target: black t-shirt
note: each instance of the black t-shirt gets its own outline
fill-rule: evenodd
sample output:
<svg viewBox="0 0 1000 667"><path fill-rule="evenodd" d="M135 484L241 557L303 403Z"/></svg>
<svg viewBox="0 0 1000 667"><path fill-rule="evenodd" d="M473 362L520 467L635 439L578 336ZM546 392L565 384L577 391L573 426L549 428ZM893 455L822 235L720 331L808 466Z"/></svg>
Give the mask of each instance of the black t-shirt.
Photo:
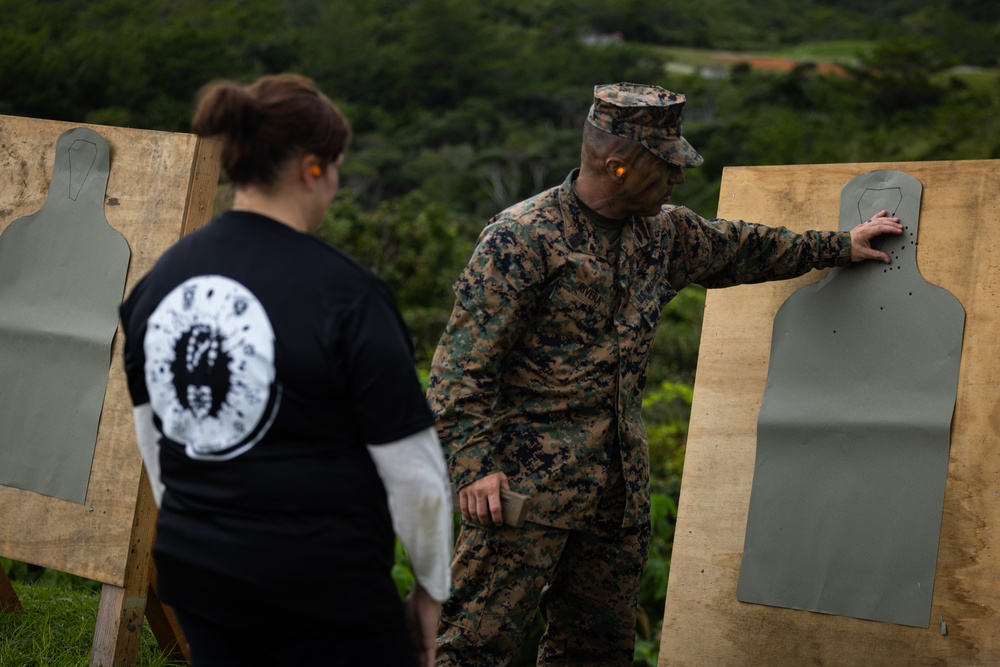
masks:
<svg viewBox="0 0 1000 667"><path fill-rule="evenodd" d="M411 340L389 292L374 275L345 252L257 213L229 211L171 247L135 288L121 308L129 390L136 406L149 402L159 431L161 475L165 488L157 529L155 556L286 598L292 586L303 597L294 603L300 611L362 619L396 612L399 602L390 574L395 544L385 491L365 445L393 442L434 425L415 372ZM173 577L159 585L163 600L200 601L201 587Z"/></svg>

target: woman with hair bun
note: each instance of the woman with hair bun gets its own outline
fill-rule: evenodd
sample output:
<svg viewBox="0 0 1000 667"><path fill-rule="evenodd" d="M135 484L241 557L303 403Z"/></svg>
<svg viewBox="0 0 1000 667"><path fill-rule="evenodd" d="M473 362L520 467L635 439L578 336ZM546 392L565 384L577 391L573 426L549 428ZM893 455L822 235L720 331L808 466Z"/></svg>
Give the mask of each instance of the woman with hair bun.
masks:
<svg viewBox="0 0 1000 667"><path fill-rule="evenodd" d="M176 243L139 282L121 307L127 375L139 446L159 510L154 554L160 598L176 610L196 667L231 665L432 665L438 613L450 590L451 510L446 468L417 375L409 336L388 289L368 270L344 252L313 237L339 188L339 169L351 132L345 116L310 80L294 74L268 75L245 87L229 82L214 82L201 91L191 126L196 135L222 139L222 166L235 190L232 208ZM391 576L396 532L408 551L418 583L402 602Z"/></svg>

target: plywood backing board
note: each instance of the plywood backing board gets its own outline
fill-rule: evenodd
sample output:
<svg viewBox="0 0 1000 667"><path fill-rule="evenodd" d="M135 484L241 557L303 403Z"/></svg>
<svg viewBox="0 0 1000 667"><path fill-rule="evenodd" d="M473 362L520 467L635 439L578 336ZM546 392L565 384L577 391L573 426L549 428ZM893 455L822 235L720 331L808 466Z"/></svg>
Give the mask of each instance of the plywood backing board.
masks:
<svg viewBox="0 0 1000 667"><path fill-rule="evenodd" d="M48 567L118 587L125 583L131 552L148 549L156 513L139 484L148 484L141 474L141 460L136 446L129 399L122 364L122 337L119 329L113 341L108 381L85 504L74 503L12 487L0 486L0 556ZM126 295L162 253L183 234L207 222L212 215L219 171L218 142L202 140L193 135L88 125L104 137L110 145L111 164L104 209L108 223L123 235L132 250L125 290ZM0 232L16 219L35 213L44 203L52 173L56 142L61 133L83 125L0 115Z"/></svg>
<svg viewBox="0 0 1000 667"><path fill-rule="evenodd" d="M877 169L899 170L914 176L924 185L916 261L923 278L954 293L966 311L958 394L952 426L950 456L930 625L927 629L737 602L736 592L754 470L757 419L765 388L773 318L781 305L797 289L824 277L824 270L794 280L708 291L658 663L662 666L797 665L1000 665L1000 561L995 544L1000 541L1000 218L1000 160L979 161L818 165L728 168L724 171L718 216L798 229L837 229L841 187L854 176Z"/></svg>

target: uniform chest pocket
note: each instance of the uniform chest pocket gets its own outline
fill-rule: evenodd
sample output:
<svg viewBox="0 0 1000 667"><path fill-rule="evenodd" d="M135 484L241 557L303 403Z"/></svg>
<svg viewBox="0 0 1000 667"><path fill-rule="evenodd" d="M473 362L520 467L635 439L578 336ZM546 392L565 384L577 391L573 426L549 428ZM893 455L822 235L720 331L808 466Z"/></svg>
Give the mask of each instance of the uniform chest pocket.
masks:
<svg viewBox="0 0 1000 667"><path fill-rule="evenodd" d="M642 322L650 328L656 330L662 316L662 312L666 305L677 295L677 291L668 283L651 280L636 288L631 295L630 304L640 314Z"/></svg>
<svg viewBox="0 0 1000 667"><path fill-rule="evenodd" d="M607 330L611 322L612 297L591 285L581 285L559 281L552 288L536 316L536 329L540 335L552 337L554 342L566 342L570 340L583 342L592 340Z"/></svg>

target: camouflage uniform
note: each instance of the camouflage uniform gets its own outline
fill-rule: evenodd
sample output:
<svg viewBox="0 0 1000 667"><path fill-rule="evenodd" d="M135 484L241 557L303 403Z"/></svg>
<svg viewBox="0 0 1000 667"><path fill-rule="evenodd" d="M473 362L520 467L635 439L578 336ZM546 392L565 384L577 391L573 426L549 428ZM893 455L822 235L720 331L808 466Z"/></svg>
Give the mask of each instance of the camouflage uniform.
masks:
<svg viewBox="0 0 1000 667"><path fill-rule="evenodd" d="M544 611L547 628L540 644L538 665L633 665L638 586L646 563L650 532L649 522L626 527L620 526L624 501L624 483L617 465L587 531L569 531L527 522L523 528L463 525L452 569L455 594L446 602L446 620L440 631L438 665L505 665L516 652L540 606Z"/></svg>
<svg viewBox="0 0 1000 667"><path fill-rule="evenodd" d="M576 170L562 184L503 211L485 228L469 263L454 286L457 302L433 360L428 397L436 416L453 483L458 489L497 470L506 473L512 490L531 496L527 532L545 527L610 535L609 516L621 528L648 526L650 516L648 447L640 413L649 353L665 305L689 283L717 287L794 277L816 268L850 263L851 243L848 233L808 232L802 234L740 221L706 220L685 207L664 206L658 216L633 219L623 227L616 264L611 244L583 214L572 186ZM454 560L455 590L443 613L442 664L504 664L482 654L485 646L499 643L490 633L512 632L511 628L468 617L472 607L513 604L483 590L483 572L503 571L508 591L517 591L533 610L543 590L558 574L518 573L532 540L519 541L512 530L464 525ZM607 577L608 562L576 562L579 577L628 589L634 618L635 594L645 561L645 543L639 538L615 576ZM643 144L668 161L695 165L701 159L680 135L678 108L676 137ZM508 541L506 556L495 553L476 576L466 576L468 560L477 560L488 532ZM602 117L598 97L588 119L602 129L623 135ZM614 589L592 598L591 606L623 596ZM467 643L478 659L460 657L459 649ZM634 639L634 620L627 630L629 646ZM524 626L532 620L530 614L516 622Z"/></svg>

